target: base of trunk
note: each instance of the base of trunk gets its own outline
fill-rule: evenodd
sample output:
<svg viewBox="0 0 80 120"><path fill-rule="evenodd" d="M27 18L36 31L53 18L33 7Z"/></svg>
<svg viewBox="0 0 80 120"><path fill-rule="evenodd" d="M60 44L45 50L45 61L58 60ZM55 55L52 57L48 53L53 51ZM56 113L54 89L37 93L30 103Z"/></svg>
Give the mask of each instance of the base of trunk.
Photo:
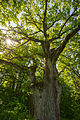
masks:
<svg viewBox="0 0 80 120"><path fill-rule="evenodd" d="M31 113L33 116L34 118L35 116L35 120L60 120L60 112L59 108L60 96L61 87L56 83L51 82L49 83L48 81L47 83L42 86L44 87L37 87L39 88L35 87L35 90L33 96L32 94L31 103Z"/></svg>

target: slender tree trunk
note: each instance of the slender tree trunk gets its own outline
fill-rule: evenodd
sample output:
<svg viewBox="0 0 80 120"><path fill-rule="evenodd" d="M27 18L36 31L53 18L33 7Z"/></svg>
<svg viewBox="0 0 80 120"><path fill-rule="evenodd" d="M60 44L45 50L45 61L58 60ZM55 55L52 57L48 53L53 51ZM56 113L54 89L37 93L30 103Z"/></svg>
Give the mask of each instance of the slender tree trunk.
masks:
<svg viewBox="0 0 80 120"><path fill-rule="evenodd" d="M32 95L31 104L32 102L31 107L31 113L35 118L35 120L60 120L60 107L59 109L60 98L61 88L58 82L58 73L56 68L55 63L53 63L50 59L49 57L45 62L44 67L44 78L43 82L39 84L35 87L34 94Z"/></svg>

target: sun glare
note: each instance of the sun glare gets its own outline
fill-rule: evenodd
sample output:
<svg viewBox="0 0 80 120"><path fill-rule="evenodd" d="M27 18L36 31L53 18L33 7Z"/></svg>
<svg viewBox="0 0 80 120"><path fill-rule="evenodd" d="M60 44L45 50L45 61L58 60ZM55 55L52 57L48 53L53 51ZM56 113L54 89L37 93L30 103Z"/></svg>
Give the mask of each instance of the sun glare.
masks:
<svg viewBox="0 0 80 120"><path fill-rule="evenodd" d="M6 40L8 45L11 45L12 43L13 42L9 39Z"/></svg>

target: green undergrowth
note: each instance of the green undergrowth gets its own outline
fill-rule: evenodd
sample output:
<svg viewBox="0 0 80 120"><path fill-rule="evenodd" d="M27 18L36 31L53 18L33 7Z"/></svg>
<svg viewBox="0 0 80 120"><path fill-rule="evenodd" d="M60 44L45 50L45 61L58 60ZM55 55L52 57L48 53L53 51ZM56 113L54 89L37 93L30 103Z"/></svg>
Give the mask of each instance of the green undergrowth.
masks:
<svg viewBox="0 0 80 120"><path fill-rule="evenodd" d="M29 107L29 103L27 93L24 93L19 91L15 91L10 88L5 88L1 86L0 87L0 120L32 120L31 116L29 114L29 110L28 112Z"/></svg>

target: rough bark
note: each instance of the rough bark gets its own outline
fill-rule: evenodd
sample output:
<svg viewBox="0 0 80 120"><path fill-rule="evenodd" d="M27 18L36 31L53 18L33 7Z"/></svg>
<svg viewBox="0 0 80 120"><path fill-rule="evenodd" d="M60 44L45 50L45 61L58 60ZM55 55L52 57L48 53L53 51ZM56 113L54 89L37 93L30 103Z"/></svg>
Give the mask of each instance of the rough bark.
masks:
<svg viewBox="0 0 80 120"><path fill-rule="evenodd" d="M44 80L42 81L43 82L35 86L34 94L32 95L31 102L31 113L35 118L35 120L60 120L60 113L59 106L60 98L61 88L58 82L58 73L54 62L52 62L52 61L49 57L46 61L45 59L44 70Z"/></svg>

